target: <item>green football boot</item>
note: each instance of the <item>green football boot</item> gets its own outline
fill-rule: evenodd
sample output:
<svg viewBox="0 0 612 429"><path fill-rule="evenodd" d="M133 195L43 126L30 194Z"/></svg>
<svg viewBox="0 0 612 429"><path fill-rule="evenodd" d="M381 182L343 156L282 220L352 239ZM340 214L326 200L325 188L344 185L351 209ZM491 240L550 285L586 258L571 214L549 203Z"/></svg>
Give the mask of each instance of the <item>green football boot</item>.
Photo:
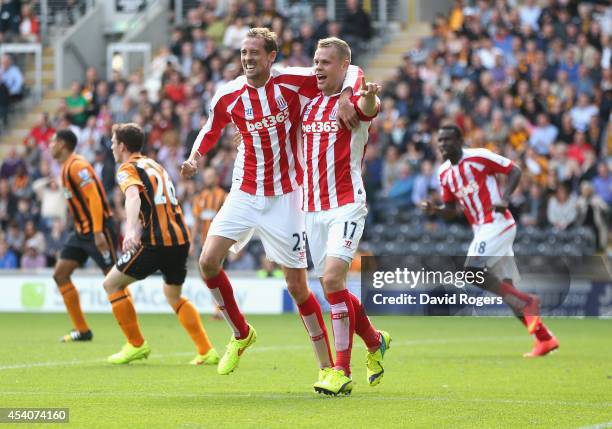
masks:
<svg viewBox="0 0 612 429"><path fill-rule="evenodd" d="M213 348L204 354L198 354L194 359L189 362L192 365L214 365L218 364L220 359L218 354L216 350Z"/></svg>
<svg viewBox="0 0 612 429"><path fill-rule="evenodd" d="M238 365L241 356L248 347L255 343L257 336L255 329L249 324L249 332L246 338L239 340L232 336L230 341L227 346L224 354L219 361L217 369L218 373L222 375L227 375L234 371Z"/></svg>
<svg viewBox="0 0 612 429"><path fill-rule="evenodd" d="M127 342L119 352L108 357L107 361L112 364L127 364L133 361L148 358L151 352L151 350L146 340L140 347L136 347Z"/></svg>
<svg viewBox="0 0 612 429"><path fill-rule="evenodd" d="M383 358L385 354L390 347L391 341L391 337L389 333L385 331L379 331L381 339L381 343L379 347L374 353L367 352L367 380L369 385L373 387L380 383L384 375L383 362Z"/></svg>
<svg viewBox="0 0 612 429"><path fill-rule="evenodd" d="M344 370L330 368L323 379L315 383L314 388L315 392L327 395L336 396L340 394L349 395L351 394L353 387L353 382L351 378L345 375Z"/></svg>

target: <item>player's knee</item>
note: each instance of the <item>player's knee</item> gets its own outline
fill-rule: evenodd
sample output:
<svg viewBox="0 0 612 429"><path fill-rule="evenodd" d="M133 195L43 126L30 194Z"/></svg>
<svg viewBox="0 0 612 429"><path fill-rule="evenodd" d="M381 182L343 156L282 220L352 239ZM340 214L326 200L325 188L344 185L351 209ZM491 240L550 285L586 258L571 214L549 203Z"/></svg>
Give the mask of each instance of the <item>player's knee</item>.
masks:
<svg viewBox="0 0 612 429"><path fill-rule="evenodd" d="M65 285L65 284L69 283L71 279L70 277L70 273L60 268L56 268L53 274L53 278L57 286Z"/></svg>
<svg viewBox="0 0 612 429"><path fill-rule="evenodd" d="M344 288L344 279L340 276L336 274L332 273L324 273L322 279L322 283L325 290L326 294L332 293L340 291Z"/></svg>
<svg viewBox="0 0 612 429"><path fill-rule="evenodd" d="M209 278L213 277L217 275L221 269L221 261L217 258L212 256L207 253L203 253L200 257L199 262L201 272L205 278Z"/></svg>
<svg viewBox="0 0 612 429"><path fill-rule="evenodd" d="M121 290L121 287L120 287L116 284L107 276L104 280L103 283L103 287L107 294L111 295L109 294L115 293Z"/></svg>
<svg viewBox="0 0 612 429"><path fill-rule="evenodd" d="M175 309L179 303L180 301L180 296L179 298L171 297L166 296L166 298L167 302L172 309Z"/></svg>
<svg viewBox="0 0 612 429"><path fill-rule="evenodd" d="M296 303L300 304L304 302L308 297L310 293L309 289L306 282L299 279L295 279L291 280L287 279L287 287L289 293Z"/></svg>
<svg viewBox="0 0 612 429"><path fill-rule="evenodd" d="M166 295L166 299L168 304L174 309L179 303L181 298L179 294L179 296L176 296Z"/></svg>
<svg viewBox="0 0 612 429"><path fill-rule="evenodd" d="M164 294L167 301L169 305L173 308L178 304L181 299L181 289L180 287L172 286L164 286Z"/></svg>
<svg viewBox="0 0 612 429"><path fill-rule="evenodd" d="M103 287L107 294L113 293L112 286L110 282L106 279L103 282Z"/></svg>

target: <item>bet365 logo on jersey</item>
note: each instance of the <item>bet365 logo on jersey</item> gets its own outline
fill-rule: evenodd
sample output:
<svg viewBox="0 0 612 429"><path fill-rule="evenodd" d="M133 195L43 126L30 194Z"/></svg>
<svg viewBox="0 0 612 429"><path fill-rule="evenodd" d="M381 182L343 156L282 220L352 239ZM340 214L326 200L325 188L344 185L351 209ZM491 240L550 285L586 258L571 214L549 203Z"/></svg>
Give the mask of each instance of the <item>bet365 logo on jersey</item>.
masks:
<svg viewBox="0 0 612 429"><path fill-rule="evenodd" d="M309 124L302 124L302 131L305 133L311 133L334 132L338 132L339 128L336 121L315 121Z"/></svg>
<svg viewBox="0 0 612 429"><path fill-rule="evenodd" d="M261 121L253 122L247 121L246 123L247 131L252 132L258 130L266 129L284 123L289 117L289 110L284 110L275 115L265 116Z"/></svg>
<svg viewBox="0 0 612 429"><path fill-rule="evenodd" d="M475 181L471 181L465 186L459 189L455 193L455 195L459 198L463 198L470 194L478 192L479 188L479 186Z"/></svg>

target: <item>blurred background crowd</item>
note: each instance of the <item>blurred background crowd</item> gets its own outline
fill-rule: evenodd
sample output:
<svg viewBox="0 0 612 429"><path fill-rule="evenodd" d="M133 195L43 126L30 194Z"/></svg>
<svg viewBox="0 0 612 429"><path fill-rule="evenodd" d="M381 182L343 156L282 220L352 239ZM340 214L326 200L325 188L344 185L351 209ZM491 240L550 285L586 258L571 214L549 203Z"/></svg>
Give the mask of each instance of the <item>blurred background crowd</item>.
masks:
<svg viewBox="0 0 612 429"><path fill-rule="evenodd" d="M415 48L407 51L393 79L383 83L382 110L372 125L363 169L370 210L362 252L405 251L406 247L382 247L384 233L393 232L395 238L401 226L418 241L428 242L448 226L439 221L425 218L417 208L422 199L438 198L437 169L442 160L435 148L435 131L442 122L453 121L463 130L467 147L486 147L511 159L523 169L523 181L512 197L511 210L523 229L555 232L580 231L573 239L577 245L588 238L593 242L584 252L606 251L612 194L612 8L607 2L479 0L470 2L457 0L451 10L435 19L430 36L418 40ZM55 129L71 128L80 139L76 150L93 164L113 205L118 224L124 218L122 195L115 186L115 165L110 148L112 123L134 121L146 130L146 153L163 164L172 178L194 236L194 259L211 220L229 189L236 149L232 139L234 131L230 125L215 148L206 156L204 169L193 181L180 179L179 168L205 121L210 100L218 87L242 73L239 57L240 42L250 27L267 25L279 35L279 65L310 66L317 40L329 36L341 37L351 44L357 65L371 38L376 36L368 14L358 0L347 0L347 12L341 22L328 20L325 7L312 7L302 1L285 11L274 10L274 0L225 2L204 0L187 12L185 25L173 29L167 46L159 50L151 65L151 75L114 73L110 80L101 79L91 67L81 81L72 83L71 93L57 111L41 114L38 123L24 140L22 150L11 151L0 166L0 268L31 268L52 266L71 224L57 177L61 167L49 156L48 146ZM28 1L0 0L0 40L36 40L38 26ZM9 56L2 56L0 70L0 114L22 95L23 77ZM261 277L279 274L264 257L256 240L244 252L227 260L227 269L258 270ZM465 221L460 217L455 231L466 232ZM452 251L461 251L467 243L458 241Z"/></svg>

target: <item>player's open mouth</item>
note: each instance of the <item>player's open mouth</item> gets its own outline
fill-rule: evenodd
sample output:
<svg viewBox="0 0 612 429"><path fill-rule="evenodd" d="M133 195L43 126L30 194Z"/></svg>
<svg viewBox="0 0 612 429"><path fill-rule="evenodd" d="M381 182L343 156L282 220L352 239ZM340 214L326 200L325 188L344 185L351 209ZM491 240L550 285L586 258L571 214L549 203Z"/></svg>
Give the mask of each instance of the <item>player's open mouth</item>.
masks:
<svg viewBox="0 0 612 429"><path fill-rule="evenodd" d="M247 71L251 71L255 70L255 65L253 64L245 64L245 68Z"/></svg>
<svg viewBox="0 0 612 429"><path fill-rule="evenodd" d="M317 80L320 84L321 83L325 81L327 77L322 75L316 75Z"/></svg>

